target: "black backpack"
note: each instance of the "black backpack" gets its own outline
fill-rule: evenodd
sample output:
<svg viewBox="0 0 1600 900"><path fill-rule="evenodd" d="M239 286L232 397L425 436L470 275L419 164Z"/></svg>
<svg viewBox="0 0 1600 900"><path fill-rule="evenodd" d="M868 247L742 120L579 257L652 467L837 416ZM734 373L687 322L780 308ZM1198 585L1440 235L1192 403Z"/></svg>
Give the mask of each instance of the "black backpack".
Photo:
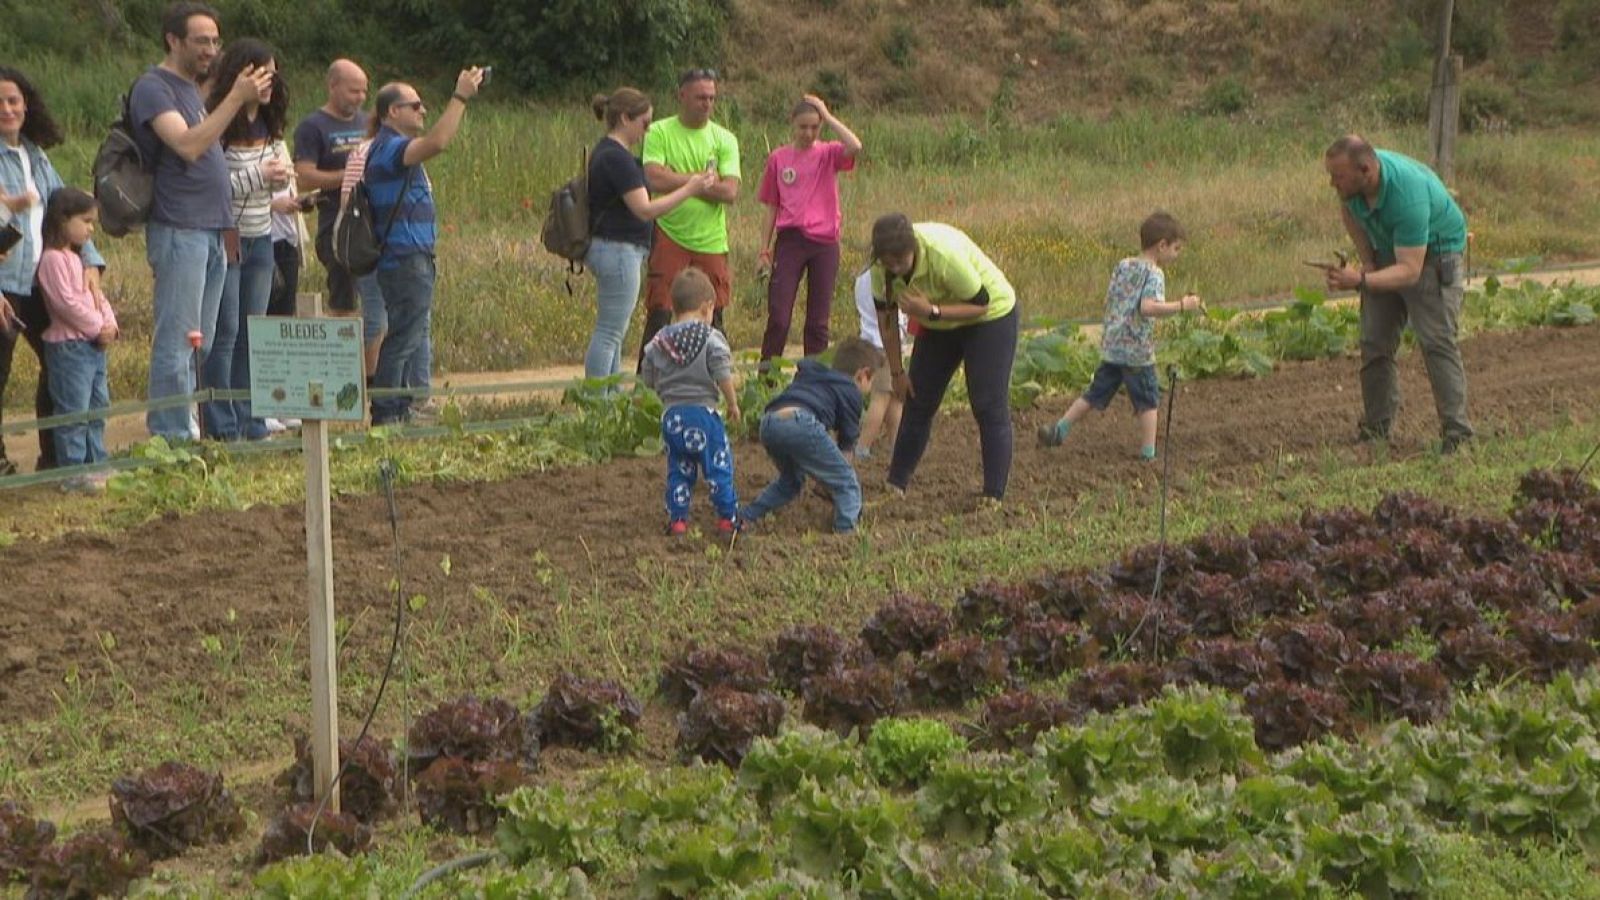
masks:
<svg viewBox="0 0 1600 900"><path fill-rule="evenodd" d="M552 192L549 207L541 229L541 242L548 251L568 261L568 271L572 274L581 273L592 238L588 194L588 149L584 146L581 158L582 162L579 174Z"/></svg>
<svg viewBox="0 0 1600 900"><path fill-rule="evenodd" d="M94 194L99 207L99 227L112 237L122 237L137 229L148 220L153 202L154 190L153 165L147 165L135 137L131 111L131 90L123 96L122 110L97 151L93 164Z"/></svg>
<svg viewBox="0 0 1600 900"><path fill-rule="evenodd" d="M365 173L352 190L348 200L341 208L335 220L332 235L332 251L335 262L347 270L355 277L362 277L376 270L399 210L405 201L416 166L408 167L395 203L390 212L380 236L374 227L372 206Z"/></svg>

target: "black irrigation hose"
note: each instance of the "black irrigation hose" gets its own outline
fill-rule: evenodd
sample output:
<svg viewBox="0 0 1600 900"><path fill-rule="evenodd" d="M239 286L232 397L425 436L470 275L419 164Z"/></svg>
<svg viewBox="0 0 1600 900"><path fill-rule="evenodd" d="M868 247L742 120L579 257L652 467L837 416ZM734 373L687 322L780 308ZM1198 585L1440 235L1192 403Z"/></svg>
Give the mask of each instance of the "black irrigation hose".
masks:
<svg viewBox="0 0 1600 900"><path fill-rule="evenodd" d="M1600 452L1600 442L1595 445L1573 476L1574 485L1580 480L1590 464Z"/></svg>
<svg viewBox="0 0 1600 900"><path fill-rule="evenodd" d="M394 574L395 623L388 658L375 696L355 741L356 746L366 737L389 682L398 655L404 622L405 606L402 587L401 548L398 528L399 514L394 492L395 467L391 457L379 461L378 471L387 502L394 559ZM339 784L351 765L351 759L342 760L340 768L329 788L319 802L307 832L306 855L315 855L314 838L316 826Z"/></svg>
<svg viewBox="0 0 1600 900"><path fill-rule="evenodd" d="M1145 626L1155 609L1154 604L1159 596L1165 564L1168 504L1172 453L1172 429L1177 391L1178 376L1176 366L1169 364L1167 369L1168 383L1168 404L1162 453L1163 460L1159 502L1158 553L1153 587L1150 599L1151 605L1123 642L1124 647L1131 645Z"/></svg>
<svg viewBox="0 0 1600 900"><path fill-rule="evenodd" d="M484 866L502 859L502 855L497 851L481 851L445 862L421 875L405 893L400 896L399 900L409 900L419 895L430 884L452 874Z"/></svg>

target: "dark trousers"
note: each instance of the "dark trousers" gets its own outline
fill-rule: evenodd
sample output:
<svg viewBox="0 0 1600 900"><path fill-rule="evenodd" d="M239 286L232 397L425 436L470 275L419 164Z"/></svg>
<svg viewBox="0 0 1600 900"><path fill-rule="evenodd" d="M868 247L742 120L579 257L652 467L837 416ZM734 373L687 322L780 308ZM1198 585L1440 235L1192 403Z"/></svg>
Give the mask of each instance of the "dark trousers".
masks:
<svg viewBox="0 0 1600 900"><path fill-rule="evenodd" d="M661 330L671 323L675 314L672 310L647 309L640 345L636 371L641 370L645 351L653 337ZM723 309L719 308L713 312L712 327L727 337L723 325Z"/></svg>
<svg viewBox="0 0 1600 900"><path fill-rule="evenodd" d="M302 264L301 252L298 245L289 240L276 240L273 245L275 268L274 280L266 315L292 317L296 315L296 304L299 276Z"/></svg>
<svg viewBox="0 0 1600 900"><path fill-rule="evenodd" d="M326 276L327 287L326 308L330 310L346 312L357 309L355 284L347 270L335 260L333 253L332 228L324 230L319 226L319 232L315 240L315 251L318 259L322 262Z"/></svg>
<svg viewBox="0 0 1600 900"><path fill-rule="evenodd" d="M907 398L889 469L888 483L904 490L925 451L944 393L957 368L964 365L970 403L979 431L985 495L999 500L1004 497L1012 459L1013 436L1009 405L1009 387L1019 332L1019 313L1016 309L994 321L946 330L925 329L916 339L908 371L913 394Z"/></svg>
<svg viewBox="0 0 1600 900"><path fill-rule="evenodd" d="M26 342L39 362L39 373L34 406L36 417L42 419L54 413L48 386L48 371L42 334L51 322L42 295L35 293L24 295L5 293L5 297L26 327L20 331L0 331L0 420L3 420L4 392L12 371L15 347L20 339ZM40 450L36 469L42 470L56 467L56 457L53 430L47 429L38 432ZM0 461L5 459L4 444L0 441Z"/></svg>
<svg viewBox="0 0 1600 900"><path fill-rule="evenodd" d="M828 346L831 301L840 263L840 247L838 243L821 243L810 240L796 227L778 231L772 273L768 288L768 320L762 343L761 359L765 360L782 355L789 333L800 281L803 275L807 283L806 311L803 335L803 353L809 357L822 353Z"/></svg>

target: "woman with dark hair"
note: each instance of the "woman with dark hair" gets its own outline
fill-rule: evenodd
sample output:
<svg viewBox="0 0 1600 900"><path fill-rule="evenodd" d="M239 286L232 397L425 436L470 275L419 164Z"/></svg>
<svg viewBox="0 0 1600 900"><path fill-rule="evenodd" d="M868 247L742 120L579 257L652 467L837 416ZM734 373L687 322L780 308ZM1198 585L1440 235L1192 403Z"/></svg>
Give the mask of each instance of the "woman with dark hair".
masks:
<svg viewBox="0 0 1600 900"><path fill-rule="evenodd" d="M276 203L292 212L293 198L274 199L272 195L289 184L293 166L283 139L288 103L285 81L277 74L276 51L260 40L246 38L230 43L215 63L206 107L216 109L227 97L239 75L250 66L274 73L269 99L246 102L224 131L221 140L230 175L233 227L223 234L228 265L212 342L203 349L202 377L207 388L249 389L247 317L265 314L270 300L275 263L270 218ZM203 406L207 436L221 440L260 439L269 435L265 420L251 417L249 401L214 401ZM207 312L202 321L212 320Z"/></svg>
<svg viewBox="0 0 1600 900"><path fill-rule="evenodd" d="M13 226L21 235L19 242L0 258L0 410L18 338L25 340L39 360L40 372L34 410L40 419L52 413L42 335L50 323L44 302L34 289L35 275L43 250L43 215L52 194L64 185L44 151L60 143L62 135L41 96L21 71L0 65L0 229ZM81 248L86 283L98 292L101 273L105 263L89 241ZM51 430L39 431L38 470L54 467L56 458ZM0 476L14 472L16 466L7 458L0 442Z"/></svg>
<svg viewBox="0 0 1600 900"><path fill-rule="evenodd" d="M588 200L592 238L585 265L595 274L597 289L596 326L585 357L586 378L604 378L621 372L621 348L641 286L642 270L653 240L653 221L716 183L716 177L699 172L676 190L652 200L646 186L643 165L630 149L641 144L654 116L650 98L632 87L621 87L607 95L595 95L591 109L607 130L590 155L588 170Z"/></svg>
<svg viewBox="0 0 1600 900"><path fill-rule="evenodd" d="M996 505L1004 498L1012 457L1013 437L1009 406L1009 387L1019 333L1016 295L1004 274L968 236L950 225L912 222L903 214L891 213L876 219L872 231L872 289L896 398L904 399L905 406L888 473L890 490L903 494L925 450L940 403L957 367L964 367L971 408L978 425L983 473L983 504ZM902 370L897 308L921 326L907 372Z"/></svg>

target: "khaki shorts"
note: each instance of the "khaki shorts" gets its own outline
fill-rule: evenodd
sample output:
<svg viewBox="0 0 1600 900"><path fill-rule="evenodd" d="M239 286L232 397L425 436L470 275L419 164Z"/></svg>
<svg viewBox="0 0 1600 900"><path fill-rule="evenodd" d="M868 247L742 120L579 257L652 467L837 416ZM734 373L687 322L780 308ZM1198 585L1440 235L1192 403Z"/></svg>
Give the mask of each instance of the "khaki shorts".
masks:
<svg viewBox="0 0 1600 900"><path fill-rule="evenodd" d="M889 394L893 392L893 376L886 360L885 363L874 370L873 377L869 391L874 394Z"/></svg>

